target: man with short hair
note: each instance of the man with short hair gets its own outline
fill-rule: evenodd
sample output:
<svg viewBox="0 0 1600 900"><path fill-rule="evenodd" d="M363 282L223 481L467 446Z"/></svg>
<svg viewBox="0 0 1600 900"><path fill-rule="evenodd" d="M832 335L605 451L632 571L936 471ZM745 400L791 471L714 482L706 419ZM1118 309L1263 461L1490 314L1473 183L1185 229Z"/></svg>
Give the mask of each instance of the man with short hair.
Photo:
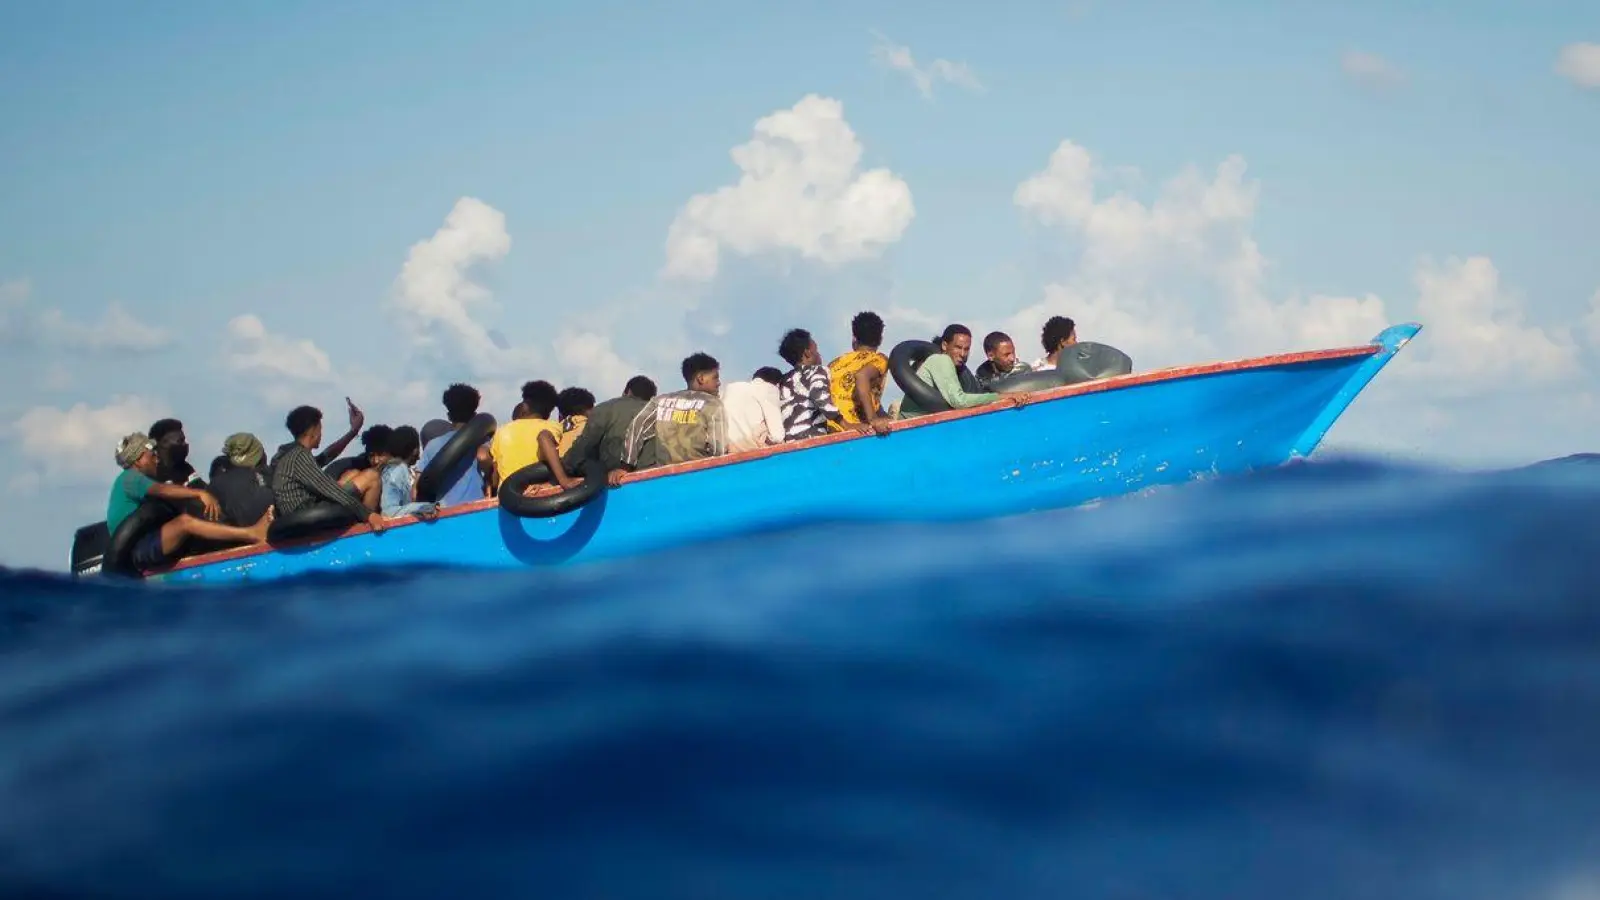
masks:
<svg viewBox="0 0 1600 900"><path fill-rule="evenodd" d="M837 358L828 364L832 397L842 419L840 424L829 423L832 430L842 430L844 423L866 423L876 426L886 426L890 420L882 408L882 397L887 381L889 359L879 351L883 337L884 323L881 317L870 311L862 311L852 319L852 351Z"/></svg>
<svg viewBox="0 0 1600 900"><path fill-rule="evenodd" d="M522 391L523 400L513 412L513 420L498 429L490 445L490 453L493 464L491 491L498 491L500 482L518 470L543 462L550 470L552 479L564 489L576 486L581 480L569 476L561 462L558 447L561 426L550 419L557 406L559 394L550 382L540 380L526 383Z"/></svg>
<svg viewBox="0 0 1600 900"><path fill-rule="evenodd" d="M190 448L181 421L173 418L162 418L153 423L148 432L149 438L157 443L158 469L155 479L160 482L204 490L207 484L188 461Z"/></svg>
<svg viewBox="0 0 1600 900"><path fill-rule="evenodd" d="M587 425L588 418L596 404L593 393L580 387L568 387L560 392L557 403L559 411L562 434L558 443L558 449L564 457L581 436Z"/></svg>
<svg viewBox="0 0 1600 900"><path fill-rule="evenodd" d="M314 460L319 467L325 467L341 454L360 432L365 420L363 411L346 396L349 430L314 456ZM276 465L281 456L295 447L297 441L291 441L278 447L268 462L269 470Z"/></svg>
<svg viewBox="0 0 1600 900"><path fill-rule="evenodd" d="M186 542L196 539L234 544L252 544L264 542L273 517L270 506L248 529L214 521L222 515L221 506L213 495L204 490L160 482L155 479L160 465L157 442L138 432L125 437L116 448L116 459L122 471L113 483L107 502L106 526L111 535L149 498L175 502L198 501L204 510L205 519L184 512L140 538L132 548L132 565L141 572L166 565L178 556Z"/></svg>
<svg viewBox="0 0 1600 900"><path fill-rule="evenodd" d="M782 373L774 367L763 367L755 372L750 380L724 384L721 389L721 397L725 410L727 422L729 451L737 453L782 443L784 439L784 423L779 398L779 385L783 379Z"/></svg>
<svg viewBox="0 0 1600 900"><path fill-rule="evenodd" d="M637 375L628 381L621 396L599 403L589 413L583 431L563 454L563 463L568 472L580 472L585 462L591 459L598 460L608 473L621 469L627 435L637 415L657 394L656 384L647 376Z"/></svg>
<svg viewBox="0 0 1600 900"><path fill-rule="evenodd" d="M829 372L821 363L821 355L816 343L809 332L803 329L792 329L780 340L779 355L792 367L779 384L779 399L784 421L784 441L801 440L828 434L830 423L837 423L842 430L865 431L869 426L864 423L846 423L833 400Z"/></svg>
<svg viewBox="0 0 1600 900"><path fill-rule="evenodd" d="M1060 354L1065 348L1078 342L1073 319L1061 316L1054 316L1047 320L1042 330L1041 341L1046 355L1033 363L1032 368L1036 370L1053 370L1057 367Z"/></svg>
<svg viewBox="0 0 1600 900"><path fill-rule="evenodd" d="M376 500L370 507L365 501L368 495L374 493L366 482L375 480L376 471L360 472L361 480L346 487L324 472L313 453L322 439L322 412L314 407L300 406L290 412L284 424L296 441L282 451L272 468L271 483L278 514L285 516L319 503L333 503L345 509L355 523L365 522L375 532L382 532L386 526L378 512Z"/></svg>
<svg viewBox="0 0 1600 900"><path fill-rule="evenodd" d="M1031 371L1029 365L1018 358L1012 338L1004 332L994 331L984 337L983 346L987 359L975 372L976 380L983 390L991 390L995 384L1005 379Z"/></svg>
<svg viewBox="0 0 1600 900"><path fill-rule="evenodd" d="M481 500L485 497L486 473L492 471L493 463L486 442L439 480L438 502L441 507ZM449 386L442 395L450 430L433 438L424 445L421 461L422 468L426 470L432 461L457 432L475 417L482 397L475 388L463 383L457 383Z"/></svg>
<svg viewBox="0 0 1600 900"><path fill-rule="evenodd" d="M720 388L720 363L708 354L698 351L683 360L681 371L687 386L685 390L656 396L640 410L628 430L620 469L610 473L610 484L619 484L624 471L678 463L724 455L727 451L727 431L724 407L718 395Z"/></svg>

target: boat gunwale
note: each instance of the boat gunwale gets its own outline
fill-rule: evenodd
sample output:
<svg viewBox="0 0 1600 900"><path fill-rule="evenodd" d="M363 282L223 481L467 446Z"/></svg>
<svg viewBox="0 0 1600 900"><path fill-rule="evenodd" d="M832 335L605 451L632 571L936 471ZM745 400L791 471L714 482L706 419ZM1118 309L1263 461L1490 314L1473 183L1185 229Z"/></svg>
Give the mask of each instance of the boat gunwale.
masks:
<svg viewBox="0 0 1600 900"><path fill-rule="evenodd" d="M1169 367L1032 392L1028 403L1019 406L1011 394L980 406L923 415L911 419L895 420L886 435L867 432L839 432L721 456L667 465L625 474L620 483L624 485L729 466L827 445L858 440L883 439L902 431L1001 412L1074 397L1188 378L1325 361L1374 356L1387 350L1381 343L1279 354L1235 360ZM181 559L172 565L147 571L146 575L158 575L258 556L288 548L327 543L372 531L364 522L345 529L277 542L233 547ZM434 520L480 512L500 505L497 496L441 508ZM425 522L414 515L387 519L385 531Z"/></svg>

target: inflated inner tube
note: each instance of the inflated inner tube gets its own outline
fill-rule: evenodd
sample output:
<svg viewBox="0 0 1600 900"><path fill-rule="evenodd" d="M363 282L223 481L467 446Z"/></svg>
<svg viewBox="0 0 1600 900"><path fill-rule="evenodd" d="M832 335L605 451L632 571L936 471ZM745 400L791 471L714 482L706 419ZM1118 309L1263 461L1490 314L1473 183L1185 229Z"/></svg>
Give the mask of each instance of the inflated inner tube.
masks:
<svg viewBox="0 0 1600 900"><path fill-rule="evenodd" d="M1064 378L1061 384L1074 384L1132 373L1133 366L1131 358L1125 353L1109 345L1092 342L1080 342L1064 348L1058 358L1057 371L1063 373Z"/></svg>
<svg viewBox="0 0 1600 900"><path fill-rule="evenodd" d="M523 491L530 486L549 481L551 474L548 467L541 463L524 467L513 473L503 481L498 494L501 509L519 518L546 518L558 516L582 507L607 487L607 471L597 459L586 459L581 466L582 484L574 488L556 493L534 497L524 496Z"/></svg>
<svg viewBox="0 0 1600 900"><path fill-rule="evenodd" d="M929 341L909 340L894 346L889 358L889 371L895 382L909 399L925 412L940 412L949 410L950 406L934 387L921 380L916 373L921 364L933 354L941 352L937 345Z"/></svg>
<svg viewBox="0 0 1600 900"><path fill-rule="evenodd" d="M276 515L268 529L268 542L272 543L334 530L342 530L361 521L341 504L325 501L311 504L289 514Z"/></svg>
<svg viewBox="0 0 1600 900"><path fill-rule="evenodd" d="M1002 379L991 386L990 390L1001 394L1042 391L1063 386L1067 382L1063 380L1065 374L1057 370L1041 370L1018 374Z"/></svg>
<svg viewBox="0 0 1600 900"><path fill-rule="evenodd" d="M479 413L457 431L447 442L420 475L417 482L416 501L437 503L446 477L461 468L463 463L475 464L477 449L494 434L496 423L494 417L487 413Z"/></svg>
<svg viewBox="0 0 1600 900"><path fill-rule="evenodd" d="M178 515L178 510L170 504L157 500L147 500L139 505L134 512L127 517L111 535L103 559L101 570L106 575L136 578L142 577L142 573L134 567L132 559L135 545L147 535L159 529Z"/></svg>
<svg viewBox="0 0 1600 900"><path fill-rule="evenodd" d="M353 468L359 460L359 457L342 457L331 462L324 468L324 472L336 480L346 472Z"/></svg>

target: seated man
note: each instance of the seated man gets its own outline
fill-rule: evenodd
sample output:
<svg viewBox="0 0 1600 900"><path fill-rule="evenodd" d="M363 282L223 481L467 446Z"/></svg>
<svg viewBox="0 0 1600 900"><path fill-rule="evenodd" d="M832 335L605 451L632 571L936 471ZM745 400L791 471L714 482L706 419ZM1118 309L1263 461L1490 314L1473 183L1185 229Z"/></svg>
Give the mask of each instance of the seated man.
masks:
<svg viewBox="0 0 1600 900"><path fill-rule="evenodd" d="M763 367L755 372L751 380L731 383L722 386L721 395L726 415L730 452L742 452L782 443L784 435L783 417L779 401L779 385L783 379L782 373L774 367Z"/></svg>
<svg viewBox="0 0 1600 900"><path fill-rule="evenodd" d="M512 421L498 429L490 445L490 453L493 464L491 490L498 491L500 482L518 470L543 462L551 471L553 480L564 489L575 486L582 481L568 475L560 459L558 445L562 430L560 425L549 418L556 409L559 395L552 383L540 380L526 383L523 387L523 401L514 409Z"/></svg>
<svg viewBox="0 0 1600 900"><path fill-rule="evenodd" d="M325 467L339 456L356 437L365 421L363 412L346 396L349 427L348 431L314 456L314 460L319 467ZM281 457L296 446L297 441L292 441L279 446L268 463L269 469L275 466Z"/></svg>
<svg viewBox="0 0 1600 900"><path fill-rule="evenodd" d="M561 391L558 397L560 421L563 431L557 446L560 452L564 457L581 436L587 425L588 418L595 406L595 397L590 391L577 387L570 387Z"/></svg>
<svg viewBox="0 0 1600 900"><path fill-rule="evenodd" d="M856 315L852 321L852 351L833 360L828 366L833 398L842 418L841 424L830 423L830 429L842 431L842 423L859 423L879 424L887 422L888 418L882 408L882 397L887 381L889 359L879 351L883 336L884 323L881 317L869 310Z"/></svg>
<svg viewBox="0 0 1600 900"><path fill-rule="evenodd" d="M599 404L590 412L583 431L563 455L564 467L570 472L580 471L585 461L591 459L598 460L608 473L621 468L627 433L637 415L656 394L656 384L646 376L638 375L629 380L622 395Z"/></svg>
<svg viewBox="0 0 1600 900"><path fill-rule="evenodd" d="M388 457L388 444L393 430L390 426L379 424L366 429L361 435L363 452L355 457L347 472L352 472L381 467Z"/></svg>
<svg viewBox="0 0 1600 900"><path fill-rule="evenodd" d="M438 500L440 507L482 500L486 495L486 473L493 467L487 443L479 448L475 455L466 457L453 471L446 473L440 481ZM424 470L462 427L476 416L481 398L479 392L469 385L459 383L448 386L442 397L450 429L425 442L420 464Z"/></svg>
<svg viewBox="0 0 1600 900"><path fill-rule="evenodd" d="M971 332L964 325L952 324L946 328L940 338L941 352L930 356L923 362L917 372L917 377L923 382L934 387L952 409L970 408L994 401L1000 396L994 393L972 393L963 388L957 369L967 360L971 346ZM923 409L909 396L903 400L900 410L901 418L907 418L925 414L929 411Z"/></svg>
<svg viewBox="0 0 1600 900"><path fill-rule="evenodd" d="M286 516L319 503L332 503L343 507L355 522L365 522L376 533L386 528L382 517L377 513L378 499L377 472L370 470L357 474L356 480L345 487L323 471L312 452L320 445L322 434L322 412L314 407L302 406L291 411L286 420L286 427L296 440L281 452L272 468L271 483L278 515Z"/></svg>
<svg viewBox="0 0 1600 900"><path fill-rule="evenodd" d="M1054 370L1057 366L1060 354L1065 348L1077 342L1074 320L1066 317L1055 316L1048 319L1042 331L1041 339L1046 355L1033 363L1033 370Z"/></svg>
<svg viewBox="0 0 1600 900"><path fill-rule="evenodd" d="M994 331L986 335L983 344L987 359L976 371L976 378L981 388L990 389L996 383L1004 379L1031 371L1029 365L1018 359L1013 341L1005 332Z"/></svg>
<svg viewBox="0 0 1600 900"><path fill-rule="evenodd" d="M170 501L198 501L203 506L205 519L183 513L141 538L132 549L132 565L141 571L159 567L173 561L191 538L233 544L252 544L264 542L273 517L270 506L250 527L239 527L220 523L221 507L214 496L203 490L155 481L160 466L156 442L137 432L124 438L117 448L116 459L123 471L114 481L107 502L106 525L111 534L148 498Z"/></svg>
<svg viewBox="0 0 1600 900"><path fill-rule="evenodd" d="M222 448L222 453L214 463L209 491L217 498L222 510L222 520L228 524L242 526L255 522L274 502L262 443L252 433L238 433L226 438Z"/></svg>
<svg viewBox="0 0 1600 900"><path fill-rule="evenodd" d="M181 421L165 417L152 424L148 433L149 438L156 442L159 463L156 480L163 483L174 484L203 490L207 486L205 481L187 460L190 450Z"/></svg>
<svg viewBox="0 0 1600 900"><path fill-rule="evenodd" d="M779 348L779 355L792 366L779 385L779 398L784 421L784 439L789 442L829 434L831 423L845 430L864 431L869 427L865 422L845 423L842 415L833 400L829 371L823 365L818 347L809 332L802 329L793 329L784 335Z"/></svg>
<svg viewBox="0 0 1600 900"><path fill-rule="evenodd" d="M416 466L420 458L421 442L418 430L410 426L400 426L391 431L388 448L388 457L380 468L382 482L380 512L389 518L413 515L426 521L437 517L438 509L437 504L415 500Z"/></svg>
<svg viewBox="0 0 1600 900"><path fill-rule="evenodd" d="M656 396L639 411L628 431L620 468L610 473L609 480L612 485L620 484L624 472L724 455L727 451L727 432L725 412L718 394L720 387L720 363L708 354L696 353L683 360L681 371L687 386L685 390Z"/></svg>

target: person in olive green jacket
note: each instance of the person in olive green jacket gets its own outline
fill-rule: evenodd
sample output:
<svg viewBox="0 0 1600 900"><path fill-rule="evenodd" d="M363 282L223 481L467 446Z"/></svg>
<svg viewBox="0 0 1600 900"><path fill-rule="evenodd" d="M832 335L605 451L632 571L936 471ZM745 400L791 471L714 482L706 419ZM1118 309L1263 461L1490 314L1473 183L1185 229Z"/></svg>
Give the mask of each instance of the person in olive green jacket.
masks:
<svg viewBox="0 0 1600 900"><path fill-rule="evenodd" d="M563 465L570 473L579 473L585 460L598 459L608 473L621 468L625 441L630 426L639 412L656 394L656 384L647 377L640 375L629 380L622 396L597 404L589 413L584 430L563 457Z"/></svg>

